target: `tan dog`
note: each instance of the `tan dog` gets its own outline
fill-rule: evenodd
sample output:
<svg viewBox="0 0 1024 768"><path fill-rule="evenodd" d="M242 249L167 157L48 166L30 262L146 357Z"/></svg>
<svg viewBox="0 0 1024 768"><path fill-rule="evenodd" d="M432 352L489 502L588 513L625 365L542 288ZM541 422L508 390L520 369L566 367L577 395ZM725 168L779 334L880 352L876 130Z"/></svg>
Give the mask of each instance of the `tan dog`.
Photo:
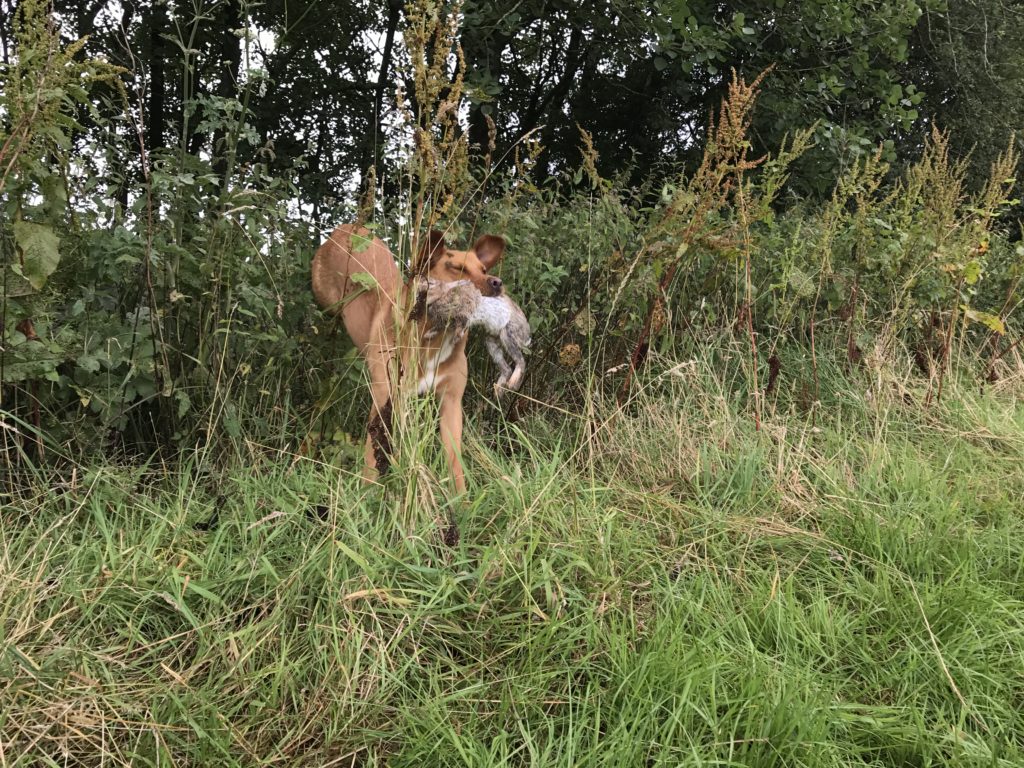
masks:
<svg viewBox="0 0 1024 768"><path fill-rule="evenodd" d="M341 317L347 332L368 363L372 401L365 452L365 475L368 479L387 469L390 444L391 403L395 384L390 378L397 352L397 328L404 319L401 314L413 306L392 253L384 243L364 229L352 224L339 226L317 252L312 263L312 288L319 305ZM456 337L454 329L427 339L429 321L423 311L413 335L415 349L402 350L398 368L408 376L410 364L415 359L418 395L433 392L440 400L440 433L456 488L460 493L466 489L461 459L461 441L463 422L462 399L467 382L466 336ZM503 281L487 274L504 256L504 238L484 234L469 251L448 250L442 234L433 230L419 251L420 264L426 262L426 276L433 281L450 282L469 279L485 297L501 295ZM365 291L356 273L370 273L377 286Z"/></svg>

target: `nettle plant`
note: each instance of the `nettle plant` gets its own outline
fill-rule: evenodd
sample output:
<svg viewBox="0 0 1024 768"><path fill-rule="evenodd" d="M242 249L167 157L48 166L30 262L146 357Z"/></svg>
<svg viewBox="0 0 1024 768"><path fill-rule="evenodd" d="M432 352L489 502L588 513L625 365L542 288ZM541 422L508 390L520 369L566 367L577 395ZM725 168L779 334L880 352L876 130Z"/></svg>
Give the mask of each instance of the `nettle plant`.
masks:
<svg viewBox="0 0 1024 768"><path fill-rule="evenodd" d="M64 45L44 3L32 1L19 5L13 63L3 74L2 106L9 128L0 138L0 202L5 210L0 229L4 263L0 360L0 406L15 429L4 432L10 457L34 443L38 459L46 437L54 448L110 445L109 439L147 451L162 446L194 445L210 436L277 435L294 402L305 400L316 376L295 375L309 304L305 260L314 238L288 207L296 192L290 179L270 173L274 148L262 145L247 120L246 93L263 84L255 74L240 85L239 99L204 100L202 129L221 138L215 154L187 152L187 142L149 152L134 100L123 83L139 76L81 56L81 43ZM245 162L234 161L239 147L245 147Z"/></svg>
<svg viewBox="0 0 1024 768"><path fill-rule="evenodd" d="M63 46L56 22L49 17L47 4L41 0L28 0L19 4L13 24L15 55L1 75L0 101L0 205L4 214L0 222L0 253L3 257L0 316L0 406L12 418L14 432L34 433L32 440L41 451L41 412L45 398L42 387L67 387L59 368L81 341L81 335L68 326L69 320L84 313L84 301L68 301L67 290L58 273L73 241L67 234L76 223L69 211L69 174L77 133L82 129L75 117L82 111L96 112L88 91L98 83L110 83L118 93L120 70L106 63L78 57L84 41ZM4 448L10 448L9 430L5 431Z"/></svg>

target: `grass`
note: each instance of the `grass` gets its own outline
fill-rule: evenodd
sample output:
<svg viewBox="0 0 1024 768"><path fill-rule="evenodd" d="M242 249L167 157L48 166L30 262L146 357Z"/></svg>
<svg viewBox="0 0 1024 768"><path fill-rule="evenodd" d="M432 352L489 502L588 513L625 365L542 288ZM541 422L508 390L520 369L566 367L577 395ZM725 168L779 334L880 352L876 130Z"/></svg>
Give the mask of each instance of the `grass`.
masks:
<svg viewBox="0 0 1024 768"><path fill-rule="evenodd" d="M490 434L481 420L466 450L474 483L466 503L456 508L462 539L453 549L440 546L437 522L444 510L432 458L397 471L387 490L361 487L348 473L313 460L255 454L233 468L215 469L195 461L172 467L93 467L24 495L0 515L0 765L683 766L1017 766L1024 763L1024 475L1024 411L1012 398L954 386L940 404L927 410L841 369L822 371L829 396L813 418L782 398L770 403L758 434L722 367L698 361L668 368L623 412L595 403L595 431L586 420L536 415Z"/></svg>

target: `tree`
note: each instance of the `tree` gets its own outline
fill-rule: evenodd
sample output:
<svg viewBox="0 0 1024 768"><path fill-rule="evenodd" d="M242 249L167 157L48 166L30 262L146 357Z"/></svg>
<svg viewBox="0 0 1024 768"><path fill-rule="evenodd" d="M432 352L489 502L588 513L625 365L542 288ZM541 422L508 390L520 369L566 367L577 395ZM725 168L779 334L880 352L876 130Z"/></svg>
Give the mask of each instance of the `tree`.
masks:
<svg viewBox="0 0 1024 768"><path fill-rule="evenodd" d="M967 0L963 2L937 4L928 10L913 32L909 63L913 77L927 94L924 114L927 120L950 132L953 152L962 156L970 154L971 176L984 179L992 162L1005 147L1009 135L1017 130L1019 143L1024 140L1020 132L1024 122L1024 48L1020 43L1020 29L1024 21L1024 3L999 0ZM907 153L915 149L920 139L912 132L903 146Z"/></svg>
<svg viewBox="0 0 1024 768"><path fill-rule="evenodd" d="M838 168L883 142L890 161L898 150L914 152L933 121L952 130L955 151L967 152L975 141L974 169L982 173L1011 128L1024 124L1024 55L1015 34L1024 13L1020 1L976 0L948 5L942 0L592 0L522 0L512 4L465 0L460 41L467 65L468 133L479 154L486 153L493 120L499 160L527 134L535 132L544 145L541 174L576 166L579 156L577 124L591 133L605 176L629 170L635 182L657 172L661 163L696 160L703 147L708 116L720 100L731 68L749 77L770 66L751 132L758 150L776 147L786 131L818 123L817 144L794 170L794 186L808 194L827 193ZM401 77L403 2L358 0L205 0L197 5L179 0L92 1L53 0L69 39L88 33L87 51L126 68L125 85L144 115L145 143L150 154L171 146L191 157L208 157L222 174L232 122L241 119L238 95L248 93L244 121L253 127L236 148L240 161L270 155L273 169L297 173L301 194L317 218L337 200L350 200L367 168L376 166L378 178L389 179L388 118ZM0 18L0 46L8 56L9 20ZM95 90L97 104L116 96L110 88ZM87 109L80 122L91 125Z"/></svg>
<svg viewBox="0 0 1024 768"><path fill-rule="evenodd" d="M474 103L470 116L471 137L478 144L484 140L484 115L495 118L504 148L542 124L547 170L573 163L578 156L576 123L591 132L606 174L635 166L641 175L663 158L694 159L702 146L707 116L722 96L730 67L752 76L772 66L755 120L754 133L765 147L776 146L786 131L820 122L819 146L806 173L824 176L852 153L862 152L884 140L892 140L914 122L922 95L905 70L910 38L925 2L844 0L713 2L706 0L662 0L658 2L581 2L533 0L508 7L479 2L467 2L463 39ZM807 177L804 187L826 189L830 183Z"/></svg>

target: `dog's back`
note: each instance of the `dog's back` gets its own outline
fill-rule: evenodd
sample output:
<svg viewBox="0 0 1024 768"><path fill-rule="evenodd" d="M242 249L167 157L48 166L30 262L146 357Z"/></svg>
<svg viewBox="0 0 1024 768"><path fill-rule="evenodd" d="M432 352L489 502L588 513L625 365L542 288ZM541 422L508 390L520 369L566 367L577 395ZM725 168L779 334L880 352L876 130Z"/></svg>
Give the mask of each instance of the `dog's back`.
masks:
<svg viewBox="0 0 1024 768"><path fill-rule="evenodd" d="M401 277L392 254L385 244L364 228L353 224L346 224L338 227L316 252L312 264L312 290L319 305L341 316L348 334L359 350L364 352L370 340L374 319L381 306L394 304ZM376 283L375 287L367 289L351 278L355 273L368 273Z"/></svg>

